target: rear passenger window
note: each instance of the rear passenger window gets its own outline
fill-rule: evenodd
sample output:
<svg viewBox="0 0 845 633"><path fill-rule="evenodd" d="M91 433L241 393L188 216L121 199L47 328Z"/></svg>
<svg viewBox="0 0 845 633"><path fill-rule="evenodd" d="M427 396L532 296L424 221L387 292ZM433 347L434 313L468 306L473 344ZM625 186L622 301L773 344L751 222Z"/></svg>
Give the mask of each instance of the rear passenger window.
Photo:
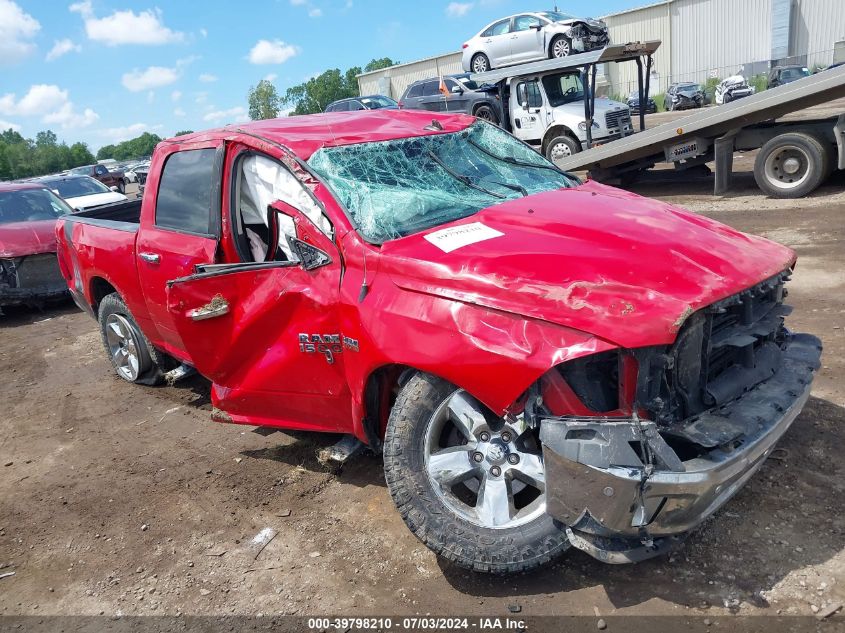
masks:
<svg viewBox="0 0 845 633"><path fill-rule="evenodd" d="M155 215L155 224L160 227L204 235L212 233L210 220L213 169L216 151L214 148L182 151L172 154L167 160L162 170L157 197Z"/></svg>
<svg viewBox="0 0 845 633"><path fill-rule="evenodd" d="M411 86L407 94L407 98L412 98L421 96L422 92L422 84L416 84Z"/></svg>
<svg viewBox="0 0 845 633"><path fill-rule="evenodd" d="M439 93L439 80L425 82L423 86L422 96L431 96L435 95Z"/></svg>

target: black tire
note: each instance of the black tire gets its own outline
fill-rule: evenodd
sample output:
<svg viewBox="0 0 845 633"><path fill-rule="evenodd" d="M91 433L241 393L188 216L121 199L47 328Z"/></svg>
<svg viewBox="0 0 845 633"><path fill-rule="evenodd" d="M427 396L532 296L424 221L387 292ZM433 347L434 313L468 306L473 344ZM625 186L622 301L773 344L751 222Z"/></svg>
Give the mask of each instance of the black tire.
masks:
<svg viewBox="0 0 845 633"><path fill-rule="evenodd" d="M384 443L384 465L387 484L398 511L411 531L434 552L468 569L483 572L504 574L529 570L554 560L570 547L564 526L544 512L529 522L512 528L485 528L469 522L448 507L438 496L425 470L425 435L434 411L458 390L453 384L429 374L417 373L407 382L400 392L389 418Z"/></svg>
<svg viewBox="0 0 845 633"><path fill-rule="evenodd" d="M494 109L489 104L482 104L476 108L473 114L478 118L497 125L499 124L499 118Z"/></svg>
<svg viewBox="0 0 845 633"><path fill-rule="evenodd" d="M553 38L549 46L549 58L551 59L567 57L572 54L572 44L570 39L562 35L559 35Z"/></svg>
<svg viewBox="0 0 845 633"><path fill-rule="evenodd" d="M470 70L476 73L485 72L492 69L489 58L484 53L477 53L471 58Z"/></svg>
<svg viewBox="0 0 845 633"><path fill-rule="evenodd" d="M726 104L730 103L732 101L732 97L730 93L728 92L727 92L723 94L723 105Z"/></svg>
<svg viewBox="0 0 845 633"><path fill-rule="evenodd" d="M803 133L787 133L776 136L765 143L758 153L754 165L754 174L758 187L770 197L783 198L799 198L807 195L813 191L829 176L831 167L830 160L832 153L814 136ZM791 173L787 170L785 161L791 158L798 164L798 173Z"/></svg>
<svg viewBox="0 0 845 633"><path fill-rule="evenodd" d="M101 299L98 310L98 321L100 325L101 337L106 353L118 377L132 383L150 385L159 384L163 379L163 372L159 366L163 361L162 356L149 342L138 326L134 318L118 293L112 293ZM137 376L127 376L121 369L114 355L110 350L110 344L107 331L109 320L113 315L120 316L129 327L131 338L134 344L134 352L137 357Z"/></svg>
<svg viewBox="0 0 845 633"><path fill-rule="evenodd" d="M566 134L553 138L546 147L546 156L550 161L554 162L553 155L557 155L556 146L565 146L566 149L562 152L565 156L567 148L570 156L581 151L580 141L567 134Z"/></svg>
<svg viewBox="0 0 845 633"><path fill-rule="evenodd" d="M126 182L122 179L118 182L117 186L118 192L122 194L125 194L126 186Z"/></svg>

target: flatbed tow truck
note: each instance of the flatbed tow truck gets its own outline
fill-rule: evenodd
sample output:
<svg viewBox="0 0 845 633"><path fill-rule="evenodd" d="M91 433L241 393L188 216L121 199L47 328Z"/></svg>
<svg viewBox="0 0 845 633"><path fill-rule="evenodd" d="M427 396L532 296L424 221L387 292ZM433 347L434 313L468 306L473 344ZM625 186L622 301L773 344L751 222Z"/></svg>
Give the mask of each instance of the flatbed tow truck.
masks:
<svg viewBox="0 0 845 633"><path fill-rule="evenodd" d="M734 153L759 149L754 166L754 177L761 190L772 197L797 198L810 194L836 169L845 169L845 110L832 116L804 117L799 120L779 120L785 115L845 97L845 67L839 67L723 105L696 110L684 117L646 130L644 113L640 114L639 131L596 147L588 137L584 150L552 158L560 168L569 171L587 170L593 179L604 182L626 183L634 180L645 171L660 163L671 163L677 172L706 169L709 162L715 162L714 194L721 195L731 189ZM604 49L565 58L505 68L470 76L479 84L497 84L501 96L514 79L548 71L553 67L579 69L584 85L584 107L587 132L593 130L596 64L634 60L639 66L638 81L641 100L649 91L651 57L659 41L610 46Z"/></svg>

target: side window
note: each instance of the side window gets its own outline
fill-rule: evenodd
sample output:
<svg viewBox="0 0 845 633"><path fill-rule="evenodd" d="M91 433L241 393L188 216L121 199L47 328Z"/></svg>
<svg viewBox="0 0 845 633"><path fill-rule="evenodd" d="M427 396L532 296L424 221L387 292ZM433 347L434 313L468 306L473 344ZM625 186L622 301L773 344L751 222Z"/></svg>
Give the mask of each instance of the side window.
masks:
<svg viewBox="0 0 845 633"><path fill-rule="evenodd" d="M350 111L358 111L366 109L361 102L356 100L354 100L347 102Z"/></svg>
<svg viewBox="0 0 845 633"><path fill-rule="evenodd" d="M331 223L300 182L289 170L274 160L262 155L246 153L238 162L236 168L236 185L233 192L233 221L236 243L244 261L265 261L271 242L276 242L275 259L291 261L295 259L287 242L286 236L296 236L293 220L286 216L279 216L280 232L278 236L271 236L267 216L267 206L276 201L283 201L298 209L314 222L319 229L331 237L333 230Z"/></svg>
<svg viewBox="0 0 845 633"><path fill-rule="evenodd" d="M107 171L105 167L101 165L98 165L95 169L95 174L98 175L104 175Z"/></svg>
<svg viewBox="0 0 845 633"><path fill-rule="evenodd" d="M410 87L406 98L412 98L421 96L422 92L423 84L418 83Z"/></svg>
<svg viewBox="0 0 845 633"><path fill-rule="evenodd" d="M213 169L216 149L188 150L174 153L167 160L162 170L156 202L155 217L156 226L192 233L211 234L211 200Z"/></svg>
<svg viewBox="0 0 845 633"><path fill-rule="evenodd" d="M534 26L540 26L540 20L538 17L527 15L519 15L514 20L514 31L524 31L528 30Z"/></svg>
<svg viewBox="0 0 845 633"><path fill-rule="evenodd" d="M439 94L439 80L435 80L433 81L427 81L423 86L422 96L433 96Z"/></svg>
<svg viewBox="0 0 845 633"><path fill-rule="evenodd" d="M491 31L491 35L494 36L506 34L510 32L510 19L506 20L503 20L497 23L492 27Z"/></svg>
<svg viewBox="0 0 845 633"><path fill-rule="evenodd" d="M527 105L530 108L538 108L542 106L542 97L539 90L539 87L536 81L518 83L517 89L518 99L520 105L523 106Z"/></svg>
<svg viewBox="0 0 845 633"><path fill-rule="evenodd" d="M325 112L336 112L338 108L338 104L330 104L330 105L326 107Z"/></svg>

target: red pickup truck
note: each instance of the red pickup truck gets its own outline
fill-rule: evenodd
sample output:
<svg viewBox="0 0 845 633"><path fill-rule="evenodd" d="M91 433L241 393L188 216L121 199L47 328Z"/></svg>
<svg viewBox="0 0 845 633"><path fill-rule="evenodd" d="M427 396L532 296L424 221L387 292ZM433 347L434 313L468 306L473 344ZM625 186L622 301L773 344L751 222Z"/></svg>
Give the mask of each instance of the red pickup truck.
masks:
<svg viewBox="0 0 845 633"><path fill-rule="evenodd" d="M349 434L383 454L386 483L407 526L435 552L471 569L501 573L532 569L574 546L606 562L631 562L668 551L730 498L754 474L807 400L822 348L817 338L785 329L785 288L796 258L790 249L662 203L570 176L497 127L468 116L402 111L368 111L262 120L162 141L154 151L145 199L65 217L57 224L60 264L76 302L98 320L107 354L120 378L149 385L174 366L187 363L211 380L215 421Z"/></svg>

